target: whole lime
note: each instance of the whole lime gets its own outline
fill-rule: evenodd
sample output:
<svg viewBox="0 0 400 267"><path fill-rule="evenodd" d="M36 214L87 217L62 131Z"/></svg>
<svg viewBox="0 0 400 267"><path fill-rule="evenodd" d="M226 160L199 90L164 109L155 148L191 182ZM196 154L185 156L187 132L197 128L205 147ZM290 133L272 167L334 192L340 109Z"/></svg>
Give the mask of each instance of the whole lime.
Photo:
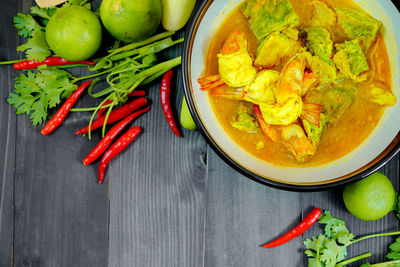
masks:
<svg viewBox="0 0 400 267"><path fill-rule="evenodd" d="M141 41L155 33L161 21L162 11L161 0L103 0L100 7L100 16L104 26L111 35L117 39L128 43Z"/></svg>
<svg viewBox="0 0 400 267"><path fill-rule="evenodd" d="M369 221L380 219L390 212L395 207L395 191L391 182L385 175L379 172L376 172L364 179L355 183L346 186L343 192L343 198L345 205L349 212L359 219Z"/></svg>
<svg viewBox="0 0 400 267"><path fill-rule="evenodd" d="M84 60L89 58L95 54L101 45L102 37L102 30L100 22L93 12L83 6L71 5L58 9L57 11L50 19L46 27L46 39L49 46L56 54L68 60L75 61Z"/></svg>

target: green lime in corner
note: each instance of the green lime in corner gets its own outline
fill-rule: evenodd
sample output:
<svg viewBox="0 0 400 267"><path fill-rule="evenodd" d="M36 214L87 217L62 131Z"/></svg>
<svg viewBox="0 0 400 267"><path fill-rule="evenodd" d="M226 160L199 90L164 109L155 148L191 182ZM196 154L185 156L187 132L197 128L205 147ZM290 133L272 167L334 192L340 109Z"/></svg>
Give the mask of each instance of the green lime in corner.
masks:
<svg viewBox="0 0 400 267"><path fill-rule="evenodd" d="M367 221L377 220L388 214L395 206L395 202L396 194L392 184L388 178L383 174L379 172L376 172L362 180L346 186L343 192L343 199L346 207L350 213L359 219Z"/></svg>
<svg viewBox="0 0 400 267"><path fill-rule="evenodd" d="M86 60L95 54L101 45L102 37L102 30L100 22L93 12L86 8L81 6L72 5L58 9L54 16L50 19L46 28L46 39L50 48L59 56L72 61Z"/></svg>
<svg viewBox="0 0 400 267"><path fill-rule="evenodd" d="M104 26L113 37L119 40L130 43L142 41L155 33L161 21L162 11L161 0L102 0L100 8L100 16Z"/></svg>

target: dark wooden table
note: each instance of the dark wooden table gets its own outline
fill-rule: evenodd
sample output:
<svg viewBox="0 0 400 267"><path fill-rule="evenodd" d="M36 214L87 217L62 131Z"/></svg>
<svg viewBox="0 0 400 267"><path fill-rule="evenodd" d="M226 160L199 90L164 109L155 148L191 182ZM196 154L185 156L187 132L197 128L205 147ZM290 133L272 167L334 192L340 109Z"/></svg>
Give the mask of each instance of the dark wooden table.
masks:
<svg viewBox="0 0 400 267"><path fill-rule="evenodd" d="M81 161L99 139L98 134L91 140L73 134L75 130L86 124L90 114L71 114L61 128L49 136L42 136L39 131L41 127L33 127L25 115L16 116L15 110L5 102L13 85L13 79L19 74L9 66L2 66L0 72L0 266L64 266L68 267L109 266L306 266L302 240L321 231L321 227L314 227L309 232L286 245L273 249L261 249L257 245L272 239L295 225L315 206L330 210L334 216L345 219L351 232L358 234L395 230L399 228L399 221L393 213L376 222L364 222L356 219L346 211L341 199L341 190L312 193L300 193L281 191L255 183L233 170L212 151L198 131L183 131L185 138L177 139L167 126L159 102L159 82L154 83L149 89L149 98L153 101L152 111L135 122L144 128L144 133L124 152L111 162L104 185L97 185L97 164L86 168ZM32 2L27 0L1 0L0 11L0 58L5 59L16 59L15 48L21 43L12 24L12 17L18 12L27 12ZM349 255L358 255L368 251L373 253L371 262L383 261L389 245L395 238L388 237L365 241L350 248ZM393 182L395 189L399 190L399 156L395 156L382 170ZM176 89L176 108L180 111L180 102L183 92L181 79L177 79ZM179 55L182 47L167 51L166 56L173 57ZM83 106L91 101L84 99L77 104Z"/></svg>

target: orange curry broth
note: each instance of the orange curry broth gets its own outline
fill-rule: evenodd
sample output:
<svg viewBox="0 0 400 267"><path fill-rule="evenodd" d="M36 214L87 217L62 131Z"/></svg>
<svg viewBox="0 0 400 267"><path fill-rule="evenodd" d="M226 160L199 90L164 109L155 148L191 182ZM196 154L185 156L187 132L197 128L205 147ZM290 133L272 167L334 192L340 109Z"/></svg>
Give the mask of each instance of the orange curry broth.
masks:
<svg viewBox="0 0 400 267"><path fill-rule="evenodd" d="M367 82L358 84L358 97L337 125L329 125L325 130L316 153L311 159L304 163L299 164L285 146L280 143L274 143L264 136L260 130L255 133L245 133L231 126L230 122L235 113L238 101L225 98L215 95L208 94L214 112L218 120L231 138L244 149L258 158L274 164L286 166L315 166L324 164L340 158L354 150L370 135L380 121L385 108L373 103L368 100ZM229 34L235 30L243 32L247 36L249 53L255 56L259 42L252 32L246 19L238 6L224 20L213 38L206 63L205 76L219 73L217 56ZM369 51L375 51L367 56L371 71L369 81L380 80L391 86L391 75L389 57L381 34L379 34L376 42ZM294 8L300 18L300 27L309 24L311 13L310 1L291 0ZM345 6L355 8L360 8L354 2L347 0L327 0L326 3L331 6ZM264 142L264 148L257 150L257 144L260 140ZM338 36L331 36L338 43L342 38Z"/></svg>

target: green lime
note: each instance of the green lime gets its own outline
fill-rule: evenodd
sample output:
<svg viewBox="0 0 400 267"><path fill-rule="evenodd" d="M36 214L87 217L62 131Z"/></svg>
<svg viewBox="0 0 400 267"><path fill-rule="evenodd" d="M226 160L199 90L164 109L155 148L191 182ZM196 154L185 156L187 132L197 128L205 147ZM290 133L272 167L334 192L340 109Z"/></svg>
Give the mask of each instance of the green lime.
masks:
<svg viewBox="0 0 400 267"><path fill-rule="evenodd" d="M395 198L396 194L392 184L388 178L383 174L379 172L376 172L364 179L355 183L346 186L343 192L343 198L345 205L349 212L359 219L369 221L380 219L390 212L395 207Z"/></svg>
<svg viewBox="0 0 400 267"><path fill-rule="evenodd" d="M49 21L46 30L46 39L50 48L58 55L68 60L75 61L84 60L89 58L95 54L101 45L102 37L102 29L98 18L88 9L81 6L71 5L57 10L57 11Z"/></svg>
<svg viewBox="0 0 400 267"><path fill-rule="evenodd" d="M100 16L103 24L109 33L117 39L128 43L141 41L151 36L157 29L161 21L162 11L161 0L103 0L100 7Z"/></svg>

